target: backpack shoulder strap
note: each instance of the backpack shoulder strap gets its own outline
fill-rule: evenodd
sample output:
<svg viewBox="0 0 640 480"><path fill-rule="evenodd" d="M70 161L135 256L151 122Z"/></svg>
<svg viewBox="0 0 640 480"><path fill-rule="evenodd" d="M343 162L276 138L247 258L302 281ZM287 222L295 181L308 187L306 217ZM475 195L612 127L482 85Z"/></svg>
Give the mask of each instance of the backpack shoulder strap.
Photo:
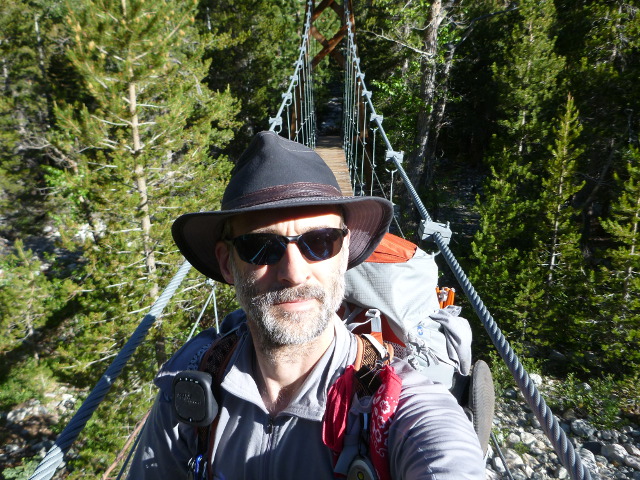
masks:
<svg viewBox="0 0 640 480"><path fill-rule="evenodd" d="M233 330L228 334L214 341L205 353L202 358L199 366L199 370L211 374L214 381L214 385L220 381L228 363L238 343L239 337L237 330Z"/></svg>
<svg viewBox="0 0 640 480"><path fill-rule="evenodd" d="M220 403L220 386L225 371L230 359L238 345L240 336L237 330L237 328L213 342L202 358L199 366L199 370L210 374L212 379L211 385L211 389L216 402ZM213 449L213 439L219 419L219 410L212 423L207 426L197 427L197 451L197 457L202 464L196 465L194 478L198 479L203 478L211 478L212 472L212 465L208 460L211 456Z"/></svg>

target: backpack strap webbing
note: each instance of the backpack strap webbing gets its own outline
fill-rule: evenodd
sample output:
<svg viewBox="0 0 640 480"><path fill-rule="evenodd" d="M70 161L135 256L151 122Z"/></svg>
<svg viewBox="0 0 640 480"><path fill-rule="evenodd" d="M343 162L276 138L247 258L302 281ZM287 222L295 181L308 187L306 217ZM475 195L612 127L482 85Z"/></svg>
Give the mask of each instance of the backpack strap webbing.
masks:
<svg viewBox="0 0 640 480"><path fill-rule="evenodd" d="M359 398L367 396L372 396L379 388L381 384L381 380L378 375L379 370L385 365L389 364L393 356L394 351L393 346L389 343L385 342L383 346L377 343L376 339L368 335L356 335L358 346L358 352L356 355L356 359L353 364L355 371L354 382L355 391Z"/></svg>
<svg viewBox="0 0 640 480"><path fill-rule="evenodd" d="M236 348L240 337L236 329L213 342L202 358L199 366L199 370L209 373L212 378L212 389L214 397L219 404L220 400L220 385L225 371L230 359ZM209 441L211 432L215 432L219 419L219 412L214 419L211 425L203 427L197 427L198 441L198 453L204 455L208 460L213 449L213 442ZM213 466L208 464L209 469Z"/></svg>

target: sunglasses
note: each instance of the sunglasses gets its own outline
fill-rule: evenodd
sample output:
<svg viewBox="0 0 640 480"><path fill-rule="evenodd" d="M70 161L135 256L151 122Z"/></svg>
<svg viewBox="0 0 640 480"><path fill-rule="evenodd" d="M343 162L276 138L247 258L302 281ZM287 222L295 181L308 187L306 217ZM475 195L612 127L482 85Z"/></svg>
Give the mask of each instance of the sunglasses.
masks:
<svg viewBox="0 0 640 480"><path fill-rule="evenodd" d="M326 260L333 257L341 250L344 237L349 233L347 228L323 228L314 230L295 236L285 236L268 233L252 233L241 235L230 240L241 259L245 262L255 265L273 265L279 262L284 255L288 244L293 243L297 244L299 250L306 259L314 262Z"/></svg>

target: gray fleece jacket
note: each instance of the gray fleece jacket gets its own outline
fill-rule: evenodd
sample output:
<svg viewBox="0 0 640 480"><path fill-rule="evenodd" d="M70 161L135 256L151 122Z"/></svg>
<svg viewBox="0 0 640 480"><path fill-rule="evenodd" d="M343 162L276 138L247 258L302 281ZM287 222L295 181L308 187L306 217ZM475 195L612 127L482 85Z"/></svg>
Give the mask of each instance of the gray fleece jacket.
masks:
<svg viewBox="0 0 640 480"><path fill-rule="evenodd" d="M334 342L314 368L288 407L274 417L270 416L263 403L254 379L255 356L251 337L246 326L241 327L241 337L224 375L219 422L215 434L215 446L213 453L214 478L221 480L258 479L288 480L333 478L332 453L322 442L321 429L328 389L355 359L357 347L355 338L336 316ZM437 479L441 480L484 479L484 461L478 441L471 424L454 398L444 386L432 382L409 366L406 362L396 359L391 363L403 382L398 408L390 426L388 442L390 472L394 479ZM196 451L196 428L178 422L172 410L171 383L175 374L182 370L197 368L199 360L215 337L215 331L207 330L182 347L161 370L155 381L160 390L144 429L129 472L129 479L187 479L188 463ZM353 404L348 433L357 434L357 411L362 406Z"/></svg>

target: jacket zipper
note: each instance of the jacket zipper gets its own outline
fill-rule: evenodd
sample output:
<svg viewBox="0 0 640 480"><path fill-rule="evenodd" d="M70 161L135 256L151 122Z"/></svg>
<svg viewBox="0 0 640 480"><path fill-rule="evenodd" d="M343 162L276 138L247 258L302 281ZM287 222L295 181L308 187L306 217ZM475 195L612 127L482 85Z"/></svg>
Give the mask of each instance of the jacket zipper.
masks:
<svg viewBox="0 0 640 480"><path fill-rule="evenodd" d="M268 419L266 427L266 433L269 435L271 435L273 431L274 421L273 417L272 416L268 416Z"/></svg>
<svg viewBox="0 0 640 480"><path fill-rule="evenodd" d="M263 465L262 469L265 474L265 478L270 478L271 464L271 457L273 453L273 445L274 437L273 433L275 420L273 416L269 415L265 426L265 432L267 436L267 439L264 452L262 457L263 459Z"/></svg>

